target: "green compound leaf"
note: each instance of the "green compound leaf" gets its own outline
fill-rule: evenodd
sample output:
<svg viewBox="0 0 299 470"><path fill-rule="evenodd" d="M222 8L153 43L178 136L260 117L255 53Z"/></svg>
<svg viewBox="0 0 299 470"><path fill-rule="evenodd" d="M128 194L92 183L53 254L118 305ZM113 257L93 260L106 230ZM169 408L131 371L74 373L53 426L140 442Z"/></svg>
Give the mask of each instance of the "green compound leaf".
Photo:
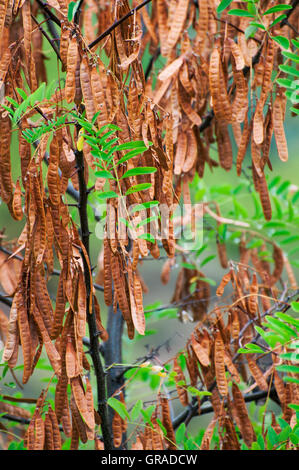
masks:
<svg viewBox="0 0 299 470"><path fill-rule="evenodd" d="M114 409L121 417L124 421L126 418L130 419L130 416L127 410L126 409L125 404L113 397L109 397L107 401L108 405Z"/></svg>
<svg viewBox="0 0 299 470"><path fill-rule="evenodd" d="M133 168L127 171L123 174L122 179L125 178L140 175L150 174L156 172L157 170L157 168L153 167L136 167L138 168Z"/></svg>
<svg viewBox="0 0 299 470"><path fill-rule="evenodd" d="M142 184L138 184L131 187L126 191L125 195L128 195L137 192L145 190L148 190L153 185L150 183L140 183Z"/></svg>

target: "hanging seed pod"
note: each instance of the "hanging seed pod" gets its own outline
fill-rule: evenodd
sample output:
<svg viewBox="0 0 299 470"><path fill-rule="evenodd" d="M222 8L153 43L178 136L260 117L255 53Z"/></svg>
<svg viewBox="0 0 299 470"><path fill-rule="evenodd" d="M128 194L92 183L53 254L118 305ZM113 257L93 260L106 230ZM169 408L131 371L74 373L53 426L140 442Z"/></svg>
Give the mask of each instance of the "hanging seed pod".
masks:
<svg viewBox="0 0 299 470"><path fill-rule="evenodd" d="M283 96L281 92L278 92L275 99L273 107L273 124L274 134L276 142L279 158L285 163L288 159L288 151L285 133L283 123L284 119L283 106Z"/></svg>
<svg viewBox="0 0 299 470"><path fill-rule="evenodd" d="M188 406L189 401L188 400L188 395L187 390L183 387L181 387L178 383L182 381L186 383L185 377L182 369L178 363L177 357L176 359L175 357L173 364L173 369L176 374L175 379L176 387L180 401L183 406Z"/></svg>
<svg viewBox="0 0 299 470"><path fill-rule="evenodd" d="M168 439L167 441L167 445L169 450L174 450L177 448L176 445L176 440L175 435L172 424L171 419L169 407L168 399L164 397L160 397L160 402L162 410L162 421L163 425L165 428L167 433L166 435Z"/></svg>
<svg viewBox="0 0 299 470"><path fill-rule="evenodd" d="M220 332L221 331L217 331L215 339L215 343L214 345L215 349L214 356L214 361L216 377L217 385L218 389L222 396L227 396L228 392L228 385L225 373L224 351L224 347Z"/></svg>
<svg viewBox="0 0 299 470"><path fill-rule="evenodd" d="M68 45L67 56L67 70L65 86L65 97L67 102L70 103L74 101L76 91L75 82L76 69L79 56L78 52L78 48L76 36L73 36L70 41Z"/></svg>

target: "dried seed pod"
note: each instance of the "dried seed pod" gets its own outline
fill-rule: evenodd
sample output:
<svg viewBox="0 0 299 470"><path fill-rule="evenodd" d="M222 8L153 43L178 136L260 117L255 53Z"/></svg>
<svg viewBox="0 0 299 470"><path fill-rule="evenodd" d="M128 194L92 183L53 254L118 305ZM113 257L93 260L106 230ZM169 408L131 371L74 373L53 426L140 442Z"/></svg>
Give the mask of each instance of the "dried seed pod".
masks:
<svg viewBox="0 0 299 470"><path fill-rule="evenodd" d="M285 163L288 159L288 151L286 138L283 123L284 119L283 106L283 96L281 92L278 92L275 99L273 107L273 124L274 134L276 142L279 158Z"/></svg>
<svg viewBox="0 0 299 470"><path fill-rule="evenodd" d="M167 48L168 54L174 48L182 32L187 15L188 8L189 6L189 2L185 0L179 0L177 4L170 30L167 36Z"/></svg>
<svg viewBox="0 0 299 470"><path fill-rule="evenodd" d="M80 369L77 356L72 340L70 336L69 335L67 339L66 352L65 360L66 364L66 370L68 378L73 378L79 375L80 373Z"/></svg>
<svg viewBox="0 0 299 470"><path fill-rule="evenodd" d="M254 271L252 278L252 282L250 286L250 296L248 299L248 305L250 314L254 316L256 315L256 312L258 307L257 296L259 289L257 277L256 273Z"/></svg>
<svg viewBox="0 0 299 470"><path fill-rule="evenodd" d="M115 411L113 417L112 422L113 442L115 448L119 448L121 446L122 440L122 419L118 413L116 412Z"/></svg>
<svg viewBox="0 0 299 470"><path fill-rule="evenodd" d="M76 36L73 36L70 41L68 45L67 56L67 70L65 86L65 97L67 102L70 103L74 101L76 92L75 81L76 69L79 56L78 52L78 48Z"/></svg>
<svg viewBox="0 0 299 470"><path fill-rule="evenodd" d="M209 350L202 346L200 342L196 340L193 334L191 336L191 340L192 348L198 360L204 367L208 367L210 364Z"/></svg>
<svg viewBox="0 0 299 470"><path fill-rule="evenodd" d="M228 385L225 372L224 352L224 346L220 331L217 331L214 346L215 350L214 355L214 363L215 367L216 379L218 389L222 396L227 396L228 392Z"/></svg>
<svg viewBox="0 0 299 470"><path fill-rule="evenodd" d="M93 429L94 427L94 417L92 417L87 406L87 402L84 389L80 379L77 377L75 377L71 379L71 386L76 405L84 421L89 428L89 429Z"/></svg>
<svg viewBox="0 0 299 470"><path fill-rule="evenodd" d="M21 294L16 293L13 299L12 306L11 305L9 320L7 334L4 351L3 353L2 360L5 362L10 360L13 354L16 347L18 348L18 306L17 308L18 296Z"/></svg>
<svg viewBox="0 0 299 470"><path fill-rule="evenodd" d="M176 445L176 440L175 435L172 424L169 407L168 399L165 397L160 397L160 401L162 412L162 421L163 425L165 428L167 433L166 436L168 440L166 441L169 450L174 450L177 448Z"/></svg>
<svg viewBox="0 0 299 470"><path fill-rule="evenodd" d="M61 445L62 445L60 432L56 415L53 410L51 406L49 406L48 409L48 414L50 418L52 426L53 436L53 443L54 449L52 450L61 450Z"/></svg>
<svg viewBox="0 0 299 470"><path fill-rule="evenodd" d="M262 372L256 362L250 355L246 355L249 369L251 374L256 382L258 386L261 390L267 391L268 389L268 385L266 380Z"/></svg>
<svg viewBox="0 0 299 470"><path fill-rule="evenodd" d="M45 438L44 449L47 450L54 450L53 430L52 425L52 423L49 415L48 412L45 416Z"/></svg>
<svg viewBox="0 0 299 470"><path fill-rule="evenodd" d="M237 385L233 381L232 388L233 400L233 404L235 409L238 420L238 426L240 429L243 438L247 446L251 447L252 442L256 440L256 436L249 417L245 401L242 393L239 389Z"/></svg>
<svg viewBox="0 0 299 470"><path fill-rule="evenodd" d="M277 283L281 276L283 271L284 263L284 258L282 250L275 244L273 246L273 258L275 265L274 270L271 276L271 285L273 285Z"/></svg>
<svg viewBox="0 0 299 470"><path fill-rule="evenodd" d="M87 56L84 55L81 61L80 66L80 80L83 97L85 106L87 119L91 121L95 113L94 101L93 99L91 83L90 73L88 61Z"/></svg>
<svg viewBox="0 0 299 470"><path fill-rule="evenodd" d="M34 442L34 450L42 450L44 449L45 437L45 427L44 422L40 414L36 414L38 415L35 417L34 430L35 435Z"/></svg>
<svg viewBox="0 0 299 470"><path fill-rule="evenodd" d="M176 374L175 379L176 387L180 401L183 406L188 406L189 401L188 400L188 394L186 389L178 384L178 382L182 381L186 383L185 377L182 369L178 363L177 357L176 359L175 357L173 364L173 369Z"/></svg>
<svg viewBox="0 0 299 470"><path fill-rule="evenodd" d="M62 19L61 22L61 27L60 48L60 54L62 66L62 71L65 71L67 68L67 60L68 52L69 40L70 32L69 28L64 19Z"/></svg>
<svg viewBox="0 0 299 470"><path fill-rule="evenodd" d="M232 275L230 270L228 273L227 273L223 276L221 281L216 291L216 295L221 297L223 294L225 286L232 280Z"/></svg>

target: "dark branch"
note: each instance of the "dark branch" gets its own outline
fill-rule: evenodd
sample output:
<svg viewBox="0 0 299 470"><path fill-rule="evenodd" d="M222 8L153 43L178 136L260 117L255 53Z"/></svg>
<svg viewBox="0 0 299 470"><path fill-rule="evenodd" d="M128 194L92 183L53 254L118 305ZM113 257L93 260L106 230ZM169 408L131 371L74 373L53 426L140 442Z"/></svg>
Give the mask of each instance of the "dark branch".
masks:
<svg viewBox="0 0 299 470"><path fill-rule="evenodd" d="M212 405L210 405L200 409L200 414L198 414L198 403L196 398L193 403L187 407L184 411L175 418L172 423L174 429L177 429L181 423L188 421L189 422L193 417L215 412ZM270 398L276 399L276 392L274 388L271 388L270 393L267 391L263 391L259 390L248 395L244 395L244 399L246 403L259 400L267 397L269 394ZM202 402L203 403L209 399L205 396Z"/></svg>
<svg viewBox="0 0 299 470"><path fill-rule="evenodd" d="M60 27L61 27L61 23L60 21L54 13L50 10L46 4L45 4L40 0L36 0L39 5L43 11L47 14L50 19Z"/></svg>
<svg viewBox="0 0 299 470"><path fill-rule="evenodd" d="M43 29L35 17L31 14L31 16L34 22L35 22L43 36L45 37L51 46L59 60L62 61L59 50L58 51L57 46L55 43L50 37L47 32Z"/></svg>
<svg viewBox="0 0 299 470"><path fill-rule="evenodd" d="M103 39L110 34L113 30L127 19L133 15L134 15L136 11L137 11L143 7L147 4L151 2L151 0L146 0L136 7L132 9L124 16L118 20L116 21L105 31L92 42L88 45L89 50L90 49L94 47L96 45Z"/></svg>
<svg viewBox="0 0 299 470"><path fill-rule="evenodd" d="M105 375L102 364L99 351L99 346L95 313L93 307L92 312L89 312L89 307L87 307L87 320L89 329L90 345L90 353L93 363L97 386L98 410L101 420L101 426L105 450L109 450L113 449L113 445L109 427L106 397ZM84 161L83 152L75 149L75 156L78 169L79 195L78 206L80 221L82 242L86 251L88 257L90 256L89 245L89 227L87 210L88 198L87 188L85 180L84 169ZM92 286L90 284L89 268L85 257L83 257L85 284L86 282L87 302L87 306L89 306Z"/></svg>

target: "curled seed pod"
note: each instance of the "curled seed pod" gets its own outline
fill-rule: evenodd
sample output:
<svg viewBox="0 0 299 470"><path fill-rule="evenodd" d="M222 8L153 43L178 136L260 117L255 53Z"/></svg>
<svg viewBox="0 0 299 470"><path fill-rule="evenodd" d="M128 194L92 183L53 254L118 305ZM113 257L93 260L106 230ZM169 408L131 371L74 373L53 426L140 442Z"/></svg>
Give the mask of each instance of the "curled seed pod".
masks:
<svg viewBox="0 0 299 470"><path fill-rule="evenodd" d="M227 273L223 276L221 281L216 291L216 295L221 297L223 294L225 286L232 280L232 275L230 270L228 273Z"/></svg>

